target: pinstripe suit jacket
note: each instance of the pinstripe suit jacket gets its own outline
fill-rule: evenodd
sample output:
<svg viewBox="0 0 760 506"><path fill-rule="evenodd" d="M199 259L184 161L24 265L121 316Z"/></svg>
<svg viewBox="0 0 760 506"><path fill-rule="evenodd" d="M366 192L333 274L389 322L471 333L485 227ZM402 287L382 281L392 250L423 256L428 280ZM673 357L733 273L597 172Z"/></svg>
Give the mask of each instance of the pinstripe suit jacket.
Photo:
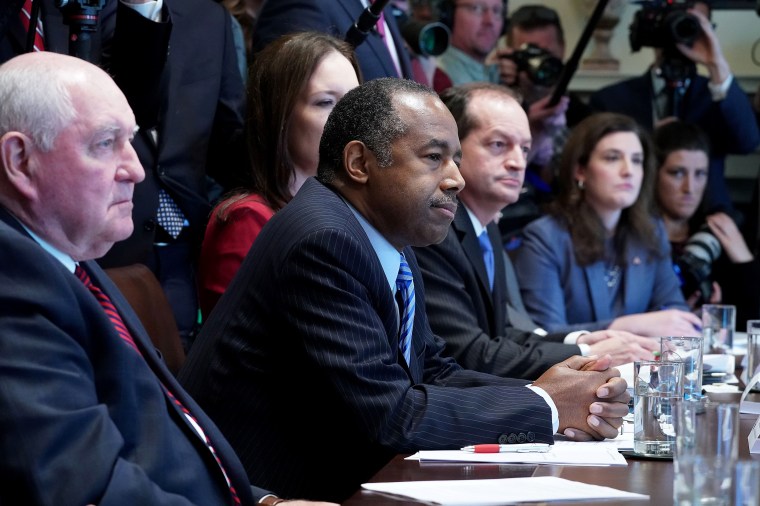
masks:
<svg viewBox="0 0 760 506"><path fill-rule="evenodd" d="M417 299L412 345L412 360L408 368L398 354L398 310L377 255L356 217L337 193L313 179L308 179L293 200L267 223L192 348L179 379L222 429L242 459L251 478L285 496L342 501L397 453L426 449L450 449L477 442L495 442L503 434L533 433L536 441L552 442L550 408L522 382L461 369L452 359L441 357L443 342L431 332L424 310L424 287L412 249L405 250L414 278Z"/></svg>
<svg viewBox="0 0 760 506"><path fill-rule="evenodd" d="M507 318L507 284L505 268L505 258L502 254L501 237L497 226L493 222L487 228L494 253L494 287L490 289L479 241L466 209L461 203L446 238L441 243L423 248L414 248L426 289L426 309L432 330L446 341L445 354L452 356L464 367L501 376L534 379L554 364L580 352L578 346L561 344L565 333L553 334L545 337L510 327Z"/></svg>
<svg viewBox="0 0 760 506"><path fill-rule="evenodd" d="M83 284L57 260L38 245L5 210L0 208L0 421L0 504L19 504L19 497L26 503L40 505L201 505L232 505L232 498L219 465L178 407L167 399L162 383L189 409L213 444L244 505L255 504L243 467L216 427L167 369L134 312L104 272L92 261L80 263L95 283L110 297L141 352L142 357L122 341L102 307Z"/></svg>

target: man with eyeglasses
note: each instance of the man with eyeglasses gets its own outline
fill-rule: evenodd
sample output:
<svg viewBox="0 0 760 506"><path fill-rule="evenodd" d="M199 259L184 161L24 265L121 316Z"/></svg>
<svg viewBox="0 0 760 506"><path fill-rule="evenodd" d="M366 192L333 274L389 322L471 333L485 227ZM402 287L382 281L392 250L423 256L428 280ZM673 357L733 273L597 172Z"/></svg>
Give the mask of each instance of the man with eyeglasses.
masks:
<svg viewBox="0 0 760 506"><path fill-rule="evenodd" d="M506 11L506 0L444 0L439 3L441 21L451 29L451 43L449 49L439 58L438 65L450 78L454 85L459 85L474 81L499 82L499 65L485 63L486 57L495 47L504 25L504 15Z"/></svg>

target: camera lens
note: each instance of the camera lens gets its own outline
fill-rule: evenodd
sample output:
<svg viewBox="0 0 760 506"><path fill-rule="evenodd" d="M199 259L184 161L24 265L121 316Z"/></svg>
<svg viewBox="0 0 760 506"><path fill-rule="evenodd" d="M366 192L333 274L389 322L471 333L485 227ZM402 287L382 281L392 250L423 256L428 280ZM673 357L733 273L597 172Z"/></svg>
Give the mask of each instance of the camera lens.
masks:
<svg viewBox="0 0 760 506"><path fill-rule="evenodd" d="M428 56L437 56L445 52L449 45L450 32L448 28L440 22L426 23L414 20L410 20L401 26L402 35L413 51L417 54Z"/></svg>
<svg viewBox="0 0 760 506"><path fill-rule="evenodd" d="M722 250L719 240L710 232L706 230L700 230L689 238L684 248L684 252L711 264L718 258Z"/></svg>
<svg viewBox="0 0 760 506"><path fill-rule="evenodd" d="M675 11L670 13L666 16L665 23L669 30L673 42L690 45L692 44L699 34L701 29L699 22L693 15L687 13Z"/></svg>

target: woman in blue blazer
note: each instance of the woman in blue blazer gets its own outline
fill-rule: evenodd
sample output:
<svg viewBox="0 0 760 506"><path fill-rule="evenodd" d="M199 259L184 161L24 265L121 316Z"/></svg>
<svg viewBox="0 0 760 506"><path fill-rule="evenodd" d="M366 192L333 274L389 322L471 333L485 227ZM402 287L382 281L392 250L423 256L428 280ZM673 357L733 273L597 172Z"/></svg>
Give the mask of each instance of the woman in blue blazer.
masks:
<svg viewBox="0 0 760 506"><path fill-rule="evenodd" d="M573 129L563 152L560 164L560 193L549 214L525 227L523 246L516 251L516 269L525 305L535 321L549 331L616 329L651 336L674 335L694 335L699 329L700 320L689 312L671 264L669 246L661 221L656 219L652 211L651 199L654 174L652 150L648 134L630 117L612 113L600 113L587 118Z"/></svg>

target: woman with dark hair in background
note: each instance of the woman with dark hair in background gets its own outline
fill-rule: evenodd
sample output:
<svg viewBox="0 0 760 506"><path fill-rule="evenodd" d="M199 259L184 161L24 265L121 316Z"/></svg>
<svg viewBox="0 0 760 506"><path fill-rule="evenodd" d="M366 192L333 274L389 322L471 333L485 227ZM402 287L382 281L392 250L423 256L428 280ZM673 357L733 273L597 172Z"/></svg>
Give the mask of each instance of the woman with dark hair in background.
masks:
<svg viewBox="0 0 760 506"><path fill-rule="evenodd" d="M654 140L659 167L655 189L656 203L662 215L671 246L673 262L682 284L681 288L690 306L694 309L703 303L724 303L737 305L737 329L743 330L746 320L760 316L760 267L733 219L725 213L719 212L705 216L699 212L707 183L710 143L705 133L696 124L674 121L655 129Z"/></svg>
<svg viewBox="0 0 760 506"><path fill-rule="evenodd" d="M352 47L340 39L319 32L299 32L276 39L259 53L249 75L247 131L248 147L252 165L252 187L223 199L213 210L204 238L200 260L200 302L202 315L206 318L231 281L259 232L272 215L289 202L307 178L316 174L319 142L326 119L337 101L348 91L360 83L360 71Z"/></svg>
<svg viewBox="0 0 760 506"><path fill-rule="evenodd" d="M663 225L653 214L651 202L654 176L654 158L648 134L632 119L619 114L601 113L586 118L573 129L563 150L559 172L560 191L549 215L534 221L525 228L523 245L516 252L516 269L525 305L535 321L549 331L616 329L647 336L678 335L693 335L701 325L699 319L689 312L671 264L667 239Z"/></svg>

